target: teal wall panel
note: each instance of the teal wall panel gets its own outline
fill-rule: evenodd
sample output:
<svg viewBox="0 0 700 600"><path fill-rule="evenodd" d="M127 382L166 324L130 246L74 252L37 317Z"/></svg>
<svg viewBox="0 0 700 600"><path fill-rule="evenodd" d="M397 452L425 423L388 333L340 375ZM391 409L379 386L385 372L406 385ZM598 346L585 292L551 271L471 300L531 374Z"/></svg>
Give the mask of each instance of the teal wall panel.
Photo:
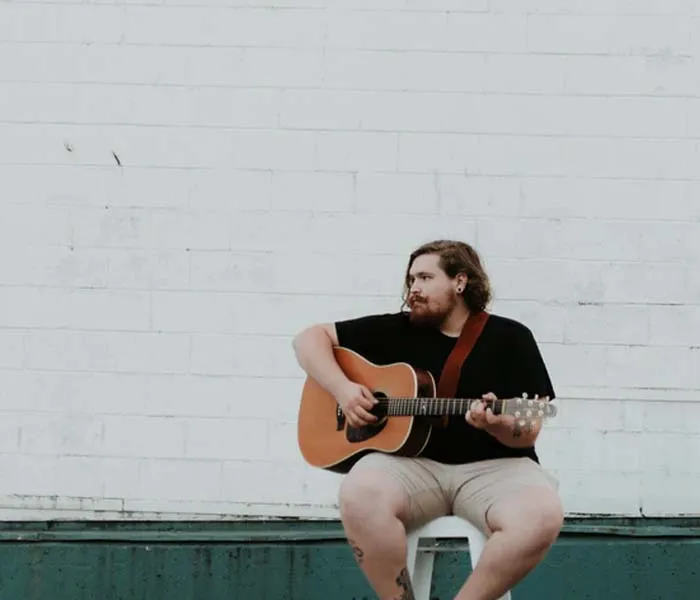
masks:
<svg viewBox="0 0 700 600"><path fill-rule="evenodd" d="M330 599L371 600L375 598L356 565L336 523L279 522L275 523L121 523L6 524L0 533L0 600L326 600ZM543 563L514 590L514 600L570 599L575 600L700 600L700 536L696 522L647 521L633 525L603 520L596 523L569 524ZM468 554L451 543L444 545L436 560L432 600L451 600L470 570Z"/></svg>

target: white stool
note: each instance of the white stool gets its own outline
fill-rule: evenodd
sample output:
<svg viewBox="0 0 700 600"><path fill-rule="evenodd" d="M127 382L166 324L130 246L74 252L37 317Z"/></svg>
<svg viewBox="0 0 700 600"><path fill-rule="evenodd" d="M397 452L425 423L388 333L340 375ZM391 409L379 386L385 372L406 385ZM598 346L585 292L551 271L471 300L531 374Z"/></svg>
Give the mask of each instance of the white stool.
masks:
<svg viewBox="0 0 700 600"><path fill-rule="evenodd" d="M416 600L429 600L433 569L435 550L435 542L440 539L467 539L473 569L477 563L487 540L484 534L469 521L455 516L447 516L438 518L409 533L407 537L407 564L414 590ZM510 591L499 600L511 600Z"/></svg>

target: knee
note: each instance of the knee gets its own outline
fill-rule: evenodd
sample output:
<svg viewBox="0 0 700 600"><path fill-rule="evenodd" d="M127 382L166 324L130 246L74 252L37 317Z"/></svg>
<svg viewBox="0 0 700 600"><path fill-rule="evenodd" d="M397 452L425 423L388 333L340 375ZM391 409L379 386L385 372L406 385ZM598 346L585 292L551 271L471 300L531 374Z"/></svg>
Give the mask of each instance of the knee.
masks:
<svg viewBox="0 0 700 600"><path fill-rule="evenodd" d="M539 505L531 511L532 526L531 531L532 536L542 547L547 548L553 544L559 535L564 522L564 514L562 505L560 500L556 494L553 493L542 498Z"/></svg>
<svg viewBox="0 0 700 600"><path fill-rule="evenodd" d="M371 472L357 473L350 472L341 484L339 492L339 507L341 519L345 525L354 529L372 527L375 522L382 522L391 517L400 517L407 507L407 500L397 484L384 475Z"/></svg>
<svg viewBox="0 0 700 600"><path fill-rule="evenodd" d="M506 531L524 541L530 546L532 551L539 553L548 549L556 540L561 530L564 519L563 509L558 495L554 491L539 488L530 490L495 508L495 528Z"/></svg>

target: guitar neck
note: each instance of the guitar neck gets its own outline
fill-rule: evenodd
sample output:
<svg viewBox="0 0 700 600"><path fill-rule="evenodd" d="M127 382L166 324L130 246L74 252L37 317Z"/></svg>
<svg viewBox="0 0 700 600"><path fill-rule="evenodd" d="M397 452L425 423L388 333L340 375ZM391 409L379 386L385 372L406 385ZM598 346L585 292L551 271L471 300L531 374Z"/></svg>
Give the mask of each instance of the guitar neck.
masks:
<svg viewBox="0 0 700 600"><path fill-rule="evenodd" d="M381 412L390 416L431 416L466 415L475 399L444 398L397 397L378 399L378 406ZM508 400L497 399L496 401L479 399L491 408L494 414L501 414Z"/></svg>

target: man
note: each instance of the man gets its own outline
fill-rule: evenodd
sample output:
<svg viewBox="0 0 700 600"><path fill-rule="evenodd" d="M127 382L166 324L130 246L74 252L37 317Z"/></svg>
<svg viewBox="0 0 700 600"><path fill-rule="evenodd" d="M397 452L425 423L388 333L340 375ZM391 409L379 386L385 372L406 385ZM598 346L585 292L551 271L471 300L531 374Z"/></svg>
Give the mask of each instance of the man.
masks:
<svg viewBox="0 0 700 600"><path fill-rule="evenodd" d="M363 572L381 600L406 600L414 598L406 566L406 531L442 515L453 514L469 519L490 537L478 564L457 595L455 600L495 600L526 576L542 559L558 536L564 518L555 480L540 467L534 447L542 423L527 431L514 426L512 415L495 415L480 401L475 401L466 417L450 417L445 427L434 427L428 443L419 457L403 457L377 452L367 454L357 461L341 483L339 502L344 531ZM376 400L368 389L347 379L334 359L332 347L338 345L352 349L376 364L403 362L431 372L436 382L469 317L484 313L491 296L489 281L476 251L466 243L442 240L423 245L411 254L405 275L404 300L411 310L311 326L294 339L295 354L303 369L337 399L350 425L359 426L376 420L370 411ZM461 369L456 397L489 399L536 395L554 397L552 385L531 330L514 320L491 314Z"/></svg>

